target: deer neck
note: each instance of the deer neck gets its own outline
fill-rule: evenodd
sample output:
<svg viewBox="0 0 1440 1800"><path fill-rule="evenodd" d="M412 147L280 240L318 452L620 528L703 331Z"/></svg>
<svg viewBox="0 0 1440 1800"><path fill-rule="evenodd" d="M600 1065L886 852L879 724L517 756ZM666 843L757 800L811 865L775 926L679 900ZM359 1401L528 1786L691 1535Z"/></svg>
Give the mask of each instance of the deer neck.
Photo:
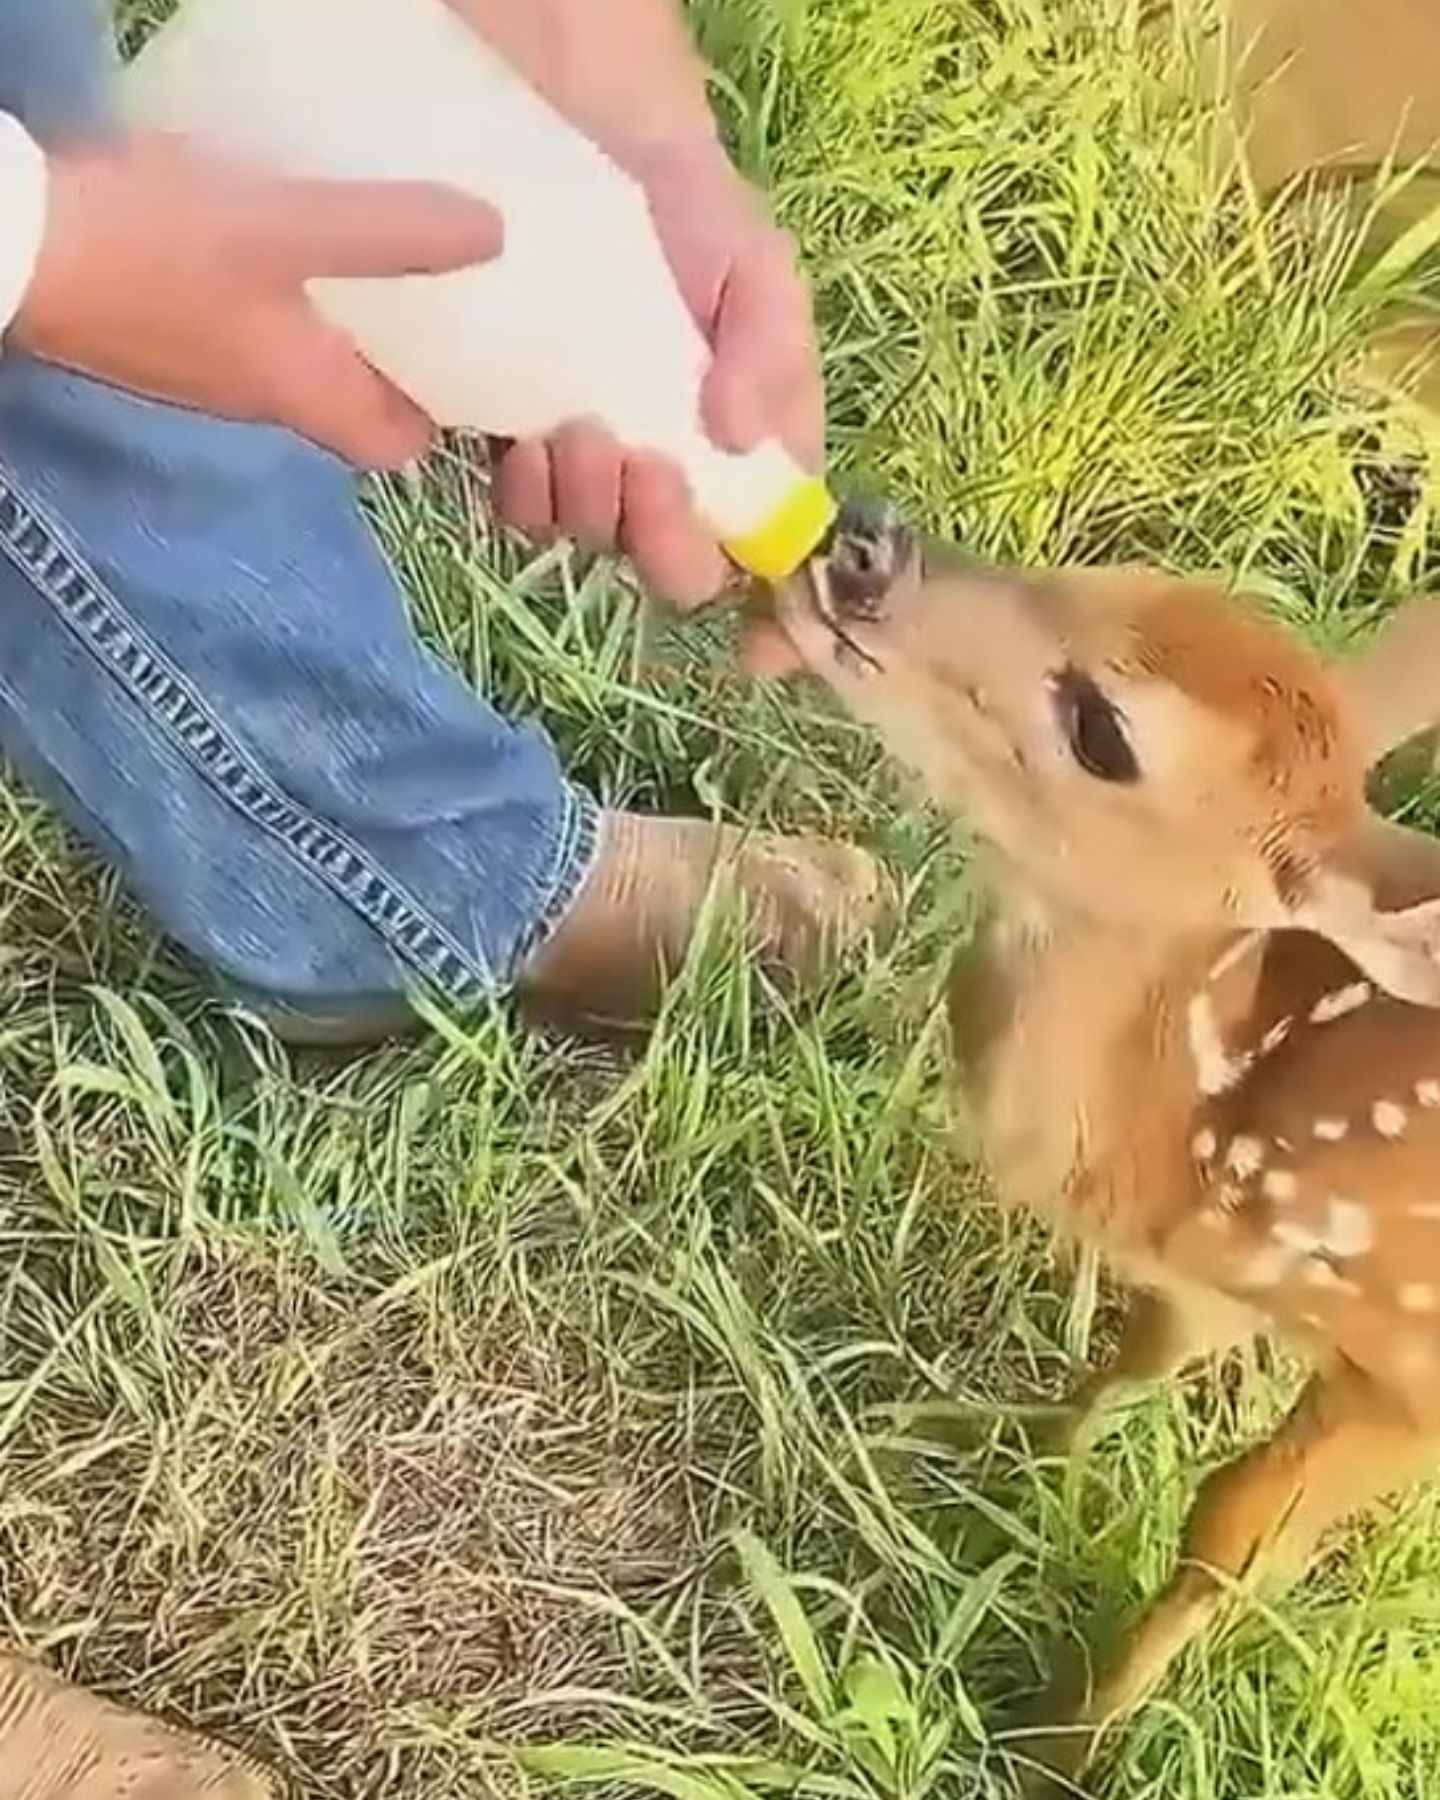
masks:
<svg viewBox="0 0 1440 1800"><path fill-rule="evenodd" d="M976 1105L992 1173L1005 1201L1058 1216L1087 1235L1112 1236L1123 1216L1124 1229L1143 1239L1147 1231L1146 1204L1175 1204L1175 1183L1187 1173L1190 1126L1206 1078L1205 1057L1224 1054L1220 1040L1196 1042L1191 1004L1239 934L1150 933L1049 910L1032 895L1003 884L974 950L958 966L952 992L952 1029L966 1086Z"/></svg>

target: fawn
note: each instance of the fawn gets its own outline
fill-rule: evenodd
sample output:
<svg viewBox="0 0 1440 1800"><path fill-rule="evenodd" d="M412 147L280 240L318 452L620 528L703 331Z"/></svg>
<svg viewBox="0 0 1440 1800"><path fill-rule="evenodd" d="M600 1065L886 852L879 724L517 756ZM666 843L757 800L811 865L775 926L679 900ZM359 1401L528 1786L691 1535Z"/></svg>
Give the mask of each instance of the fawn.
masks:
<svg viewBox="0 0 1440 1800"><path fill-rule="evenodd" d="M1440 652L1440 605L1403 611L1369 656L1331 667L1288 632L1214 588L1141 569L1079 570L1032 576L986 570L920 546L895 523L859 508L844 515L828 552L775 594L765 659L777 673L777 640L914 769L935 801L970 819L988 852L991 917L953 972L951 1017L956 1055L1002 1202L1044 1210L1062 1230L1094 1245L1136 1297L1114 1364L1081 1389L1068 1415L1075 1426L1131 1384L1158 1381L1261 1332L1281 1336L1312 1368L1299 1402L1269 1440L1207 1480L1193 1509L1176 1574L1041 1752L1051 1770L1081 1772L1105 1724L1137 1704L1244 1580L1304 1568L1330 1525L1440 1463L1440 1012L1440 844L1380 820L1366 805L1365 774L1378 755L1424 724L1440 677L1424 674L1424 652Z"/></svg>

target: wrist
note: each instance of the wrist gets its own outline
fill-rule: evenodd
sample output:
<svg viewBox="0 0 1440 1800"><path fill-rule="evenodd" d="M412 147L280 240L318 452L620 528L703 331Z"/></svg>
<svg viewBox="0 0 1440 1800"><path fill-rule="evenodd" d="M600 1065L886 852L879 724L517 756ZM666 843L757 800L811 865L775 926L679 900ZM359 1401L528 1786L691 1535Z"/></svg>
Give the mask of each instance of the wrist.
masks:
<svg viewBox="0 0 1440 1800"><path fill-rule="evenodd" d="M665 132L618 132L604 145L610 155L647 188L693 183L697 179L707 184L719 178L737 180L736 171L711 120L707 119L696 127Z"/></svg>
<svg viewBox="0 0 1440 1800"><path fill-rule="evenodd" d="M49 209L50 178L45 155L16 118L0 112L0 341L7 335L32 284L44 240Z"/></svg>
<svg viewBox="0 0 1440 1800"><path fill-rule="evenodd" d="M654 211L666 215L676 208L703 215L708 225L716 230L740 221L751 223L764 219L766 211L761 194L738 170L715 129L661 137L628 135L607 146L608 153L642 186Z"/></svg>
<svg viewBox="0 0 1440 1800"><path fill-rule="evenodd" d="M629 147L715 138L705 63L694 46L676 0L522 0L444 0L520 74L608 153L622 161Z"/></svg>

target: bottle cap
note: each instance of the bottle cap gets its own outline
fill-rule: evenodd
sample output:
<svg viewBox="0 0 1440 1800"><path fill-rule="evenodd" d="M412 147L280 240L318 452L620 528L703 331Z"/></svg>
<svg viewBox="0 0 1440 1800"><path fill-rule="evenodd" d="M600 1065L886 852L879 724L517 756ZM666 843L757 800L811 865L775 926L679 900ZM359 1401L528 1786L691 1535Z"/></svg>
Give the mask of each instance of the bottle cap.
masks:
<svg viewBox="0 0 1440 1800"><path fill-rule="evenodd" d="M817 478L804 480L791 489L777 508L753 531L739 538L727 540L723 547L732 561L749 573L769 582L778 582L794 574L818 548L836 518L837 506L825 483Z"/></svg>

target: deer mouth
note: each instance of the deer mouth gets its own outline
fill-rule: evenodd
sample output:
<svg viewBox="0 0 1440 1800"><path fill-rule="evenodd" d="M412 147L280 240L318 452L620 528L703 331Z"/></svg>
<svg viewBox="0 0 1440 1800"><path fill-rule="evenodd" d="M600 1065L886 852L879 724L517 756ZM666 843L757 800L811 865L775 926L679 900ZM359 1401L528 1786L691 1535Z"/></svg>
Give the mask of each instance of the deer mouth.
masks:
<svg viewBox="0 0 1440 1800"><path fill-rule="evenodd" d="M879 654L862 636L873 637L874 627L848 618L837 601L825 558L818 557L786 582L756 593L747 609L740 644L740 665L749 675L763 679L780 679L809 674L831 685L884 674L885 666Z"/></svg>
<svg viewBox="0 0 1440 1800"><path fill-rule="evenodd" d="M742 665L756 675L792 675L804 671L842 687L886 673L886 645L894 610L924 577L921 541L888 500L850 499L843 503L824 543L794 576L769 590L769 608L757 608L742 645Z"/></svg>
<svg viewBox="0 0 1440 1800"><path fill-rule="evenodd" d="M752 673L777 676L807 671L825 680L871 678L886 671L882 650L893 603L922 571L919 541L895 509L886 502L851 500L841 508L827 540L796 575L769 591L769 608L754 612L742 644L742 664Z"/></svg>
<svg viewBox="0 0 1440 1800"><path fill-rule="evenodd" d="M834 656L838 659L848 657L862 668L883 672L884 665L879 657L855 635L857 629L882 624L885 617L885 594L881 589L851 596L845 586L846 574L833 557L815 557L804 569L799 585L813 615L830 634Z"/></svg>

